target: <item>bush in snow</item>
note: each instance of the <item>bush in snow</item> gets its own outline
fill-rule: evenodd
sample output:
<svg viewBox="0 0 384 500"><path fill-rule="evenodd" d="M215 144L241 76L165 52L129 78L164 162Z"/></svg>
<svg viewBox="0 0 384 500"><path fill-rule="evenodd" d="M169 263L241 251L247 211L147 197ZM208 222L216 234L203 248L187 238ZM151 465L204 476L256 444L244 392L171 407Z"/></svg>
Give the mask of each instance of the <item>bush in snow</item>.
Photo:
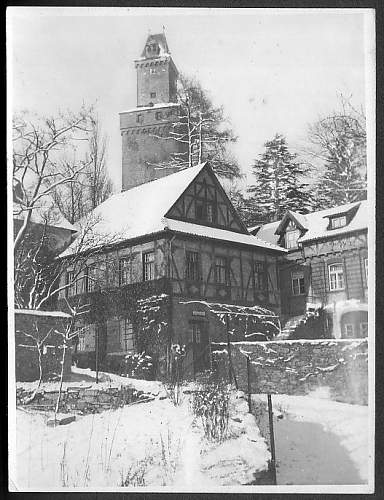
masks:
<svg viewBox="0 0 384 500"><path fill-rule="evenodd" d="M153 365L151 356L148 356L143 352L139 353L127 354L124 359L122 366L123 374L128 377L143 379L147 379L151 377Z"/></svg>
<svg viewBox="0 0 384 500"><path fill-rule="evenodd" d="M181 387L183 378L182 365L183 359L185 356L185 345L173 344L170 349L172 365L173 369L172 370L171 377L170 381L164 384L165 389L169 398L176 407L181 403L182 399L182 392Z"/></svg>
<svg viewBox="0 0 384 500"><path fill-rule="evenodd" d="M135 486L146 486L145 479L146 474L149 466L152 462L152 458L147 456L143 459L139 460L135 463L130 466L126 474L121 473L121 480L120 487Z"/></svg>
<svg viewBox="0 0 384 500"><path fill-rule="evenodd" d="M222 441L227 438L229 417L229 386L219 382L209 382L200 385L198 389L194 392L191 401L191 408L195 417L201 421L206 438L212 441Z"/></svg>

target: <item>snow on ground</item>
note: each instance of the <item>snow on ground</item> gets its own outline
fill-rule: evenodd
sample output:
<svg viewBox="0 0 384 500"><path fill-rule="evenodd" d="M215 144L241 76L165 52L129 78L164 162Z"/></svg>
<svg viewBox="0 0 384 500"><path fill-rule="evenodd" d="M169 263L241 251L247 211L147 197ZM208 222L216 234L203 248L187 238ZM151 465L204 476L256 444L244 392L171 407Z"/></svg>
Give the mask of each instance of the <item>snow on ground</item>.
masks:
<svg viewBox="0 0 384 500"><path fill-rule="evenodd" d="M231 401L231 414L236 420L230 419L230 439L221 443L211 443L206 441L199 421L194 421L189 408L188 397L185 393L182 404L176 407L167 399L157 398L151 402L131 405L97 414L76 417L76 421L64 426L49 427L45 424L48 415L17 409L17 473L14 481L18 489L35 489L52 491L64 487L97 488L109 487L115 489L125 482L127 486L150 486L157 487L175 485L192 490L202 490L215 486L244 484L251 482L256 471L266 469L270 456L265 442L260 434L254 417L247 413L247 403L234 395Z"/></svg>
<svg viewBox="0 0 384 500"><path fill-rule="evenodd" d="M367 406L352 405L328 400L326 391L321 390L305 396L272 395L274 414L283 413L283 419L275 419L275 434L277 469L277 484L332 484L336 485L345 484L366 484L368 479L368 469L369 463L372 458L369 454L368 438L369 426L369 415Z"/></svg>
<svg viewBox="0 0 384 500"><path fill-rule="evenodd" d="M163 391L163 387L160 381L151 381L132 378L120 376L112 373L99 372L99 381L96 385L96 372L88 368L84 369L72 366L69 379L63 382L63 387L64 391L68 387L84 387L94 389L104 389L108 387L126 385L133 387L139 391L150 392L156 395ZM41 389L53 391L58 391L60 383L58 380L54 382L43 382L41 385ZM33 391L38 383L34 381L35 382L17 382L15 387Z"/></svg>

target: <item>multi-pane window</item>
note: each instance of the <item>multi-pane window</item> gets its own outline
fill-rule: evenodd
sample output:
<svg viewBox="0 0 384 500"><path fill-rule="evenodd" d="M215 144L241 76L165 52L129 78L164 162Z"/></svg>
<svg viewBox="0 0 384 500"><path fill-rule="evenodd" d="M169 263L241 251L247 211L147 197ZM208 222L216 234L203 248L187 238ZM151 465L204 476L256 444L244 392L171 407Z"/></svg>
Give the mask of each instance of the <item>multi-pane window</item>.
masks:
<svg viewBox="0 0 384 500"><path fill-rule="evenodd" d="M87 267L86 280L86 292L90 293L91 292L95 291L96 288L98 284L99 273L96 265L91 265Z"/></svg>
<svg viewBox="0 0 384 500"><path fill-rule="evenodd" d="M292 287L292 291L293 295L301 295L305 293L305 287L304 276L303 272L295 272L297 273L292 273L291 277Z"/></svg>
<svg viewBox="0 0 384 500"><path fill-rule="evenodd" d="M78 351L85 351L86 347L85 341L85 337L84 333L79 333L78 340Z"/></svg>
<svg viewBox="0 0 384 500"><path fill-rule="evenodd" d="M198 200L196 200L195 207L195 215L196 219L200 220L203 219L203 207L204 205L202 201Z"/></svg>
<svg viewBox="0 0 384 500"><path fill-rule="evenodd" d="M212 203L207 203L206 206L206 211L207 221L211 223L214 221L214 214L213 207Z"/></svg>
<svg viewBox="0 0 384 500"><path fill-rule="evenodd" d="M253 267L254 273L254 277L255 289L258 290L262 290L266 289L266 276L265 267L264 263L260 262L255 262Z"/></svg>
<svg viewBox="0 0 384 500"><path fill-rule="evenodd" d="M360 334L361 338L363 338L368 336L368 323L366 322L361 322L360 325Z"/></svg>
<svg viewBox="0 0 384 500"><path fill-rule="evenodd" d="M364 258L364 266L366 281L368 281L368 258Z"/></svg>
<svg viewBox="0 0 384 500"><path fill-rule="evenodd" d="M149 72L151 73L149 74L155 74L156 73L156 69L154 68L150 68ZM151 96L152 98L152 94L151 92Z"/></svg>
<svg viewBox="0 0 384 500"><path fill-rule="evenodd" d="M344 336L347 338L354 337L354 325L352 324L346 323L344 326Z"/></svg>
<svg viewBox="0 0 384 500"><path fill-rule="evenodd" d="M119 259L119 286L122 286L129 283L130 281L130 260L128 257L124 258Z"/></svg>
<svg viewBox="0 0 384 500"><path fill-rule="evenodd" d="M195 216L197 220L200 220L212 223L215 221L216 217L216 213L214 205L212 202L206 202L202 200L196 200L195 207Z"/></svg>
<svg viewBox="0 0 384 500"><path fill-rule="evenodd" d="M331 219L331 228L334 229L342 227L346 225L346 216L342 216L338 217L335 217Z"/></svg>
<svg viewBox="0 0 384 500"><path fill-rule="evenodd" d="M155 264L154 259L154 253L155 252L151 251L149 252L143 253L143 280L146 281L153 280L154 278L155 272L154 274L155 269L154 264Z"/></svg>
<svg viewBox="0 0 384 500"><path fill-rule="evenodd" d="M186 251L186 279L193 281L196 281L200 279L200 264L199 253L194 251Z"/></svg>
<svg viewBox="0 0 384 500"><path fill-rule="evenodd" d="M159 112L156 112L155 116L156 120L161 120L163 117L162 112L158 111Z"/></svg>
<svg viewBox="0 0 384 500"><path fill-rule="evenodd" d="M298 244L297 243L298 239L300 236L300 231L296 229L294 230L290 230L286 232L285 241L286 245L285 245L287 249L296 248L297 248Z"/></svg>
<svg viewBox="0 0 384 500"><path fill-rule="evenodd" d="M136 119L137 123L142 124L143 122L143 116L142 114L138 114L136 117Z"/></svg>
<svg viewBox="0 0 384 500"><path fill-rule="evenodd" d="M340 290L344 289L344 274L343 265L340 263L336 264L333 264L329 266L329 287L331 291Z"/></svg>
<svg viewBox="0 0 384 500"><path fill-rule="evenodd" d="M192 334L191 342L198 344L202 343L201 342L201 326L197 321L196 323L192 323L191 328L191 336Z"/></svg>
<svg viewBox="0 0 384 500"><path fill-rule="evenodd" d="M226 258L224 257L216 257L215 262L215 280L217 284L228 284L228 263Z"/></svg>
<svg viewBox="0 0 384 500"><path fill-rule="evenodd" d="M96 328L95 324L91 324L83 326L79 325L79 327L76 331L78 340L77 351L90 351L95 350L95 342L96 338L95 331L96 333Z"/></svg>
<svg viewBox="0 0 384 500"><path fill-rule="evenodd" d="M125 352L134 350L134 340L133 325L128 319L124 318L119 321L119 326L120 344L121 350Z"/></svg>
<svg viewBox="0 0 384 500"><path fill-rule="evenodd" d="M66 284L67 286L66 291L66 295L67 297L71 297L75 295L76 294L75 275L74 271L68 271L66 274Z"/></svg>

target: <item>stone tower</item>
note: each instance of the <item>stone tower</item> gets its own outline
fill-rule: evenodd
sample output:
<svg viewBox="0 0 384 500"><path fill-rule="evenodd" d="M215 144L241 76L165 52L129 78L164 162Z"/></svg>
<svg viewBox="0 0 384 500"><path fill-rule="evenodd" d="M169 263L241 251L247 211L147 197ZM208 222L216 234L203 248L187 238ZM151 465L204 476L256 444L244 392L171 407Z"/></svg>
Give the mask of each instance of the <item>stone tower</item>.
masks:
<svg viewBox="0 0 384 500"><path fill-rule="evenodd" d="M160 169L155 167L168 160L171 154L180 151L180 145L175 141L169 139L169 131L172 123L176 120L179 113L179 107L176 101L176 89L178 72L169 51L166 39L164 34L148 35L145 46L140 58L134 61L137 74L137 107L120 113L120 128L122 139L122 192L141 184L173 173L175 169L169 167Z"/></svg>

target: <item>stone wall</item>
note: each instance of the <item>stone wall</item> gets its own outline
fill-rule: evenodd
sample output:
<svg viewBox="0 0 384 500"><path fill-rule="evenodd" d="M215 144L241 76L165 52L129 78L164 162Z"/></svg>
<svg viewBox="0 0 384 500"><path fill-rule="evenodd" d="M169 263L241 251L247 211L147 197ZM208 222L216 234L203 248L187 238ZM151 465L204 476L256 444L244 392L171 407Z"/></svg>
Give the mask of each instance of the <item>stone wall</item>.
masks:
<svg viewBox="0 0 384 500"><path fill-rule="evenodd" d="M106 386L104 383L97 386L94 385L90 387L74 386L63 388L60 400L59 411L62 413L77 413L81 414L96 413L113 408L117 408L135 402L142 402L154 399L154 395L145 393L128 386ZM59 393L57 389L46 390L42 389L38 391L32 402L26 403L34 390L21 387L17 387L16 394L17 405L31 408L42 411L53 411L55 407Z"/></svg>
<svg viewBox="0 0 384 500"><path fill-rule="evenodd" d="M240 342L231 344L232 361L238 385L241 390L248 392L247 355L250 361L249 366L251 393L257 393L304 395L320 387L329 387L331 398L338 401L359 404L368 404L368 344L367 339L333 339L331 340L308 340L257 342ZM225 344L216 344L214 352L214 363L220 375L227 378L229 373L228 358Z"/></svg>

